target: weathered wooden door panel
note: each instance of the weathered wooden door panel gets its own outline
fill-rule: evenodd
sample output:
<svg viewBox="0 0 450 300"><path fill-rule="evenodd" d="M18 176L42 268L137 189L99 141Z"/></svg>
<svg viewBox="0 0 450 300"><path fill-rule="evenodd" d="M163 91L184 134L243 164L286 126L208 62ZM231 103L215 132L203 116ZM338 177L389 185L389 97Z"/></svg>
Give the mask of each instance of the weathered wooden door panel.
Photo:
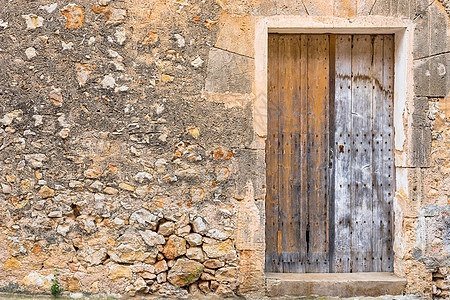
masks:
<svg viewBox="0 0 450 300"><path fill-rule="evenodd" d="M393 262L392 241L392 224L393 162L392 141L393 39L391 35L322 35L270 34L268 54L268 130L266 150L267 176L266 223L266 271L277 272L334 272L391 271Z"/></svg>
<svg viewBox="0 0 450 300"><path fill-rule="evenodd" d="M335 272L392 271L393 260L392 239L393 160L392 143L393 138L392 119L393 57L393 37L389 35L338 35L336 39L335 123L334 170L335 189L330 193L334 193L335 218L334 223L335 240L334 259Z"/></svg>
<svg viewBox="0 0 450 300"><path fill-rule="evenodd" d="M325 35L269 35L269 80L268 103L269 114L268 125L268 135L266 151L267 161L267 195L266 210L268 210L266 231L267 241L266 262L267 270L278 272L325 272L329 269L328 262L328 180L328 156L329 131L328 127L329 91L329 37Z"/></svg>
<svg viewBox="0 0 450 300"><path fill-rule="evenodd" d="M328 260L328 200L329 195L328 190L327 177L329 165L328 161L329 157L328 153L329 123L328 125L329 109L329 36L327 35L311 35L302 37L307 38L307 73L302 75L307 77L306 109L307 119L307 148L300 155L306 155L308 164L304 171L307 175L307 214L308 220L306 236L307 240L307 272L327 272L329 267Z"/></svg>

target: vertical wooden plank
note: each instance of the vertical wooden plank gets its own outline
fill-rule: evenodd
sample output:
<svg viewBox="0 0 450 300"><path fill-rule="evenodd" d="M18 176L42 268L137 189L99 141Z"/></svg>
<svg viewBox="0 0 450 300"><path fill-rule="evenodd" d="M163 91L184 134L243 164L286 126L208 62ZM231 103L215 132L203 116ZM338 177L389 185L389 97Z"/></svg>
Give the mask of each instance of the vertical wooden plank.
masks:
<svg viewBox="0 0 450 300"><path fill-rule="evenodd" d="M279 209L278 213L279 223L279 229L281 237L280 246L281 244L281 253L279 253L283 270L284 271L285 263L289 261L289 258L286 253L289 229L288 225L290 214L289 210L290 192L288 187L289 181L289 173L290 169L289 160L290 151L289 146L289 133L287 132L292 125L292 121L286 113L286 112L291 106L292 99L289 96L289 78L287 73L289 62L289 39L287 35L280 34L279 39L279 72L278 76L279 80L278 84L279 94L279 100L278 104L279 108L278 114L279 120L278 135L279 139L278 158L278 167Z"/></svg>
<svg viewBox="0 0 450 300"><path fill-rule="evenodd" d="M288 225L285 223L288 222L289 212L287 209L289 198L288 179L290 166L288 161L289 155L286 151L289 151L288 142L289 144L289 138L286 133L286 128L291 127L291 120L286 116L285 111L290 107L289 90L289 83L286 73L286 69L289 57L287 53L288 47L288 39L286 35L280 34L279 39L279 59L278 64L279 72L278 77L279 79L278 84L279 100L278 104L279 108L278 115L279 119L278 136L279 140L278 157L278 178L279 200L279 209L278 214L279 222L278 224L281 238L280 242L279 253L283 271L284 273L284 265L288 258L284 254L286 247Z"/></svg>
<svg viewBox="0 0 450 300"><path fill-rule="evenodd" d="M282 247L282 254L283 268L284 272L298 272L299 265L300 233L299 210L298 193L297 194L299 162L298 158L299 144L300 121L299 117L300 103L300 42L299 35L290 34L280 35L280 40L279 47L280 51L279 60L279 96L279 117L280 157L278 171L279 169L279 184L280 188L279 195L279 217L281 221Z"/></svg>
<svg viewBox="0 0 450 300"><path fill-rule="evenodd" d="M353 40L352 57L352 130L353 134L352 169L352 196L353 200L352 231L352 272L359 272L370 271L372 266L372 185L372 147L371 143L372 137L372 82L371 77L373 44L371 35L355 35Z"/></svg>
<svg viewBox="0 0 450 300"><path fill-rule="evenodd" d="M291 46L291 51L293 55L293 62L291 66L293 76L290 80L293 86L293 99L291 111L292 111L293 126L292 131L293 141L291 146L292 150L291 160L292 168L291 184L292 196L291 206L292 218L292 241L289 252L293 253L292 257L292 261L289 266L289 272L301 273L305 272L305 266L304 261L302 258L302 251L307 248L304 247L305 241L305 227L301 218L302 214L301 203L300 183L301 145L301 75L300 71L301 67L301 38L299 34L293 35Z"/></svg>
<svg viewBox="0 0 450 300"><path fill-rule="evenodd" d="M382 240L383 238L381 228L383 226L382 221L384 217L382 209L383 205L382 200L383 181L382 179L383 149L383 143L382 139L383 129L385 125L384 110L384 102L386 101L383 88L384 42L384 38L381 34L374 37L372 78L373 90L372 96L373 106L372 157L372 201L373 205L372 236L373 262L373 267L372 271L377 272L381 272L381 260L383 243Z"/></svg>
<svg viewBox="0 0 450 300"><path fill-rule="evenodd" d="M334 261L335 267L335 272L350 272L351 227L352 201L350 190L351 182L351 172L352 126L352 114L351 65L352 35L339 35L336 37L335 90L335 130L334 134L335 138L334 157L334 176L335 186L334 190L335 212L335 257Z"/></svg>
<svg viewBox="0 0 450 300"><path fill-rule="evenodd" d="M393 210L393 195L395 179L394 174L393 135L394 135L393 124L393 102L394 80L394 39L393 35L384 35L383 85L385 92L383 110L385 120L383 130L383 164L382 168L383 180L383 202L382 213L385 217L381 233L383 238L382 259L381 271L389 272L393 271Z"/></svg>
<svg viewBox="0 0 450 300"><path fill-rule="evenodd" d="M300 260L303 266L304 272L307 272L308 249L309 237L310 233L308 217L309 216L308 207L308 119L307 80L308 58L308 35L301 35L301 57L300 78L301 82L300 86L301 88L300 95L301 99L300 104L300 142L301 146L300 153L300 191L301 211L301 215L300 219L302 224L301 239L305 243L302 243L300 252L301 254Z"/></svg>
<svg viewBox="0 0 450 300"><path fill-rule="evenodd" d="M328 272L329 268L328 259L328 197L327 193L328 155L328 137L329 77L329 37L326 35L310 35L308 38L308 60L307 75L308 95L307 99L308 111L308 180L309 189L308 196L309 226L309 250L308 255L309 263L307 267L307 272Z"/></svg>
<svg viewBox="0 0 450 300"><path fill-rule="evenodd" d="M265 204L266 218L266 247L265 264L267 272L282 272L282 267L280 264L278 250L278 101L279 97L278 92L278 52L278 41L279 39L277 34L269 34L268 49L268 124L267 133L266 156L266 171L267 191Z"/></svg>
<svg viewBox="0 0 450 300"><path fill-rule="evenodd" d="M329 133L328 138L329 139L328 143L329 163L327 175L328 177L328 190L325 192L329 195L328 210L328 226L329 232L328 236L329 254L329 272L334 273L335 271L335 266L334 262L335 258L335 206L334 193L335 189L334 158L335 136L334 132L336 131L335 120L335 80L336 50L336 35L330 33L329 38L329 108L328 129Z"/></svg>

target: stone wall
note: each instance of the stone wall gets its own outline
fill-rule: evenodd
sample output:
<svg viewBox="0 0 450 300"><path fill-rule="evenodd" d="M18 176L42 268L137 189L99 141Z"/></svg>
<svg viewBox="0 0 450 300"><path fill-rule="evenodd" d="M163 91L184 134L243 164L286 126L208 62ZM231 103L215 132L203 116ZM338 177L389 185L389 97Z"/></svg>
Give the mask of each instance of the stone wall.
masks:
<svg viewBox="0 0 450 300"><path fill-rule="evenodd" d="M275 1L267 0L184 0L14 1L0 0L0 291L49 292L55 268L59 266L63 288L71 292L100 293L182 295L188 293L247 294L263 292L265 162L263 149L254 133L253 110L255 83L254 59L255 17L278 15L320 16L350 18L372 15L411 19L416 24L414 46L414 67L415 97L410 134L413 141L408 176L410 190L403 202L406 208L401 224L406 239L400 259L403 266L399 272L408 279L407 292L446 295L444 277L448 275L450 244L449 229L449 101L447 97L448 16L442 3L430 0L401 1L375 0L354 1L332 0Z"/></svg>

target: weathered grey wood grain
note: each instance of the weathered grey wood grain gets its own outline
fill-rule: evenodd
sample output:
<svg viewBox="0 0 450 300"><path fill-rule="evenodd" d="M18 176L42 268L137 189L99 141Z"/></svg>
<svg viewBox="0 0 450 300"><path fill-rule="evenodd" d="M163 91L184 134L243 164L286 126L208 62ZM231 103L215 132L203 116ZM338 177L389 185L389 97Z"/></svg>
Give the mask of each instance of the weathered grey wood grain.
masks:
<svg viewBox="0 0 450 300"><path fill-rule="evenodd" d="M335 272L350 272L351 246L351 228L352 200L350 191L351 181L351 166L352 162L351 158L352 140L352 116L351 105L352 101L351 76L351 65L352 59L351 55L352 39L352 35L340 35L336 36L335 93L335 146L333 147L334 155L334 174L335 186L334 190L335 208L335 256L334 260L335 268Z"/></svg>
<svg viewBox="0 0 450 300"><path fill-rule="evenodd" d="M393 101L394 79L394 39L393 35L386 35L384 38L384 58L383 81L383 86L385 91L384 96L384 111L383 116L385 119L383 130L383 165L382 169L383 179L383 192L382 211L383 217L381 226L382 226L381 236L383 237L382 258L382 271L393 271L393 210L393 196L395 180L394 175L393 134L394 136L393 123Z"/></svg>
<svg viewBox="0 0 450 300"><path fill-rule="evenodd" d="M372 99L373 111L372 151L373 160L372 161L372 180L373 186L372 190L373 216L372 233L373 271L378 272L382 272L381 256L382 258L383 239L381 227L384 218L383 203L383 181L382 166L384 162L383 143L383 130L386 120L384 115L385 111L384 106L387 101L385 99L383 83L384 57L384 35L378 35L374 37L372 81L373 87Z"/></svg>
<svg viewBox="0 0 450 300"><path fill-rule="evenodd" d="M353 39L352 58L352 131L353 137L352 148L352 180L351 184L353 201L352 220L352 272L359 272L370 271L372 266L372 181L372 147L371 143L372 127L372 83L371 79L372 59L373 50L372 45L372 37L369 35L355 35Z"/></svg>

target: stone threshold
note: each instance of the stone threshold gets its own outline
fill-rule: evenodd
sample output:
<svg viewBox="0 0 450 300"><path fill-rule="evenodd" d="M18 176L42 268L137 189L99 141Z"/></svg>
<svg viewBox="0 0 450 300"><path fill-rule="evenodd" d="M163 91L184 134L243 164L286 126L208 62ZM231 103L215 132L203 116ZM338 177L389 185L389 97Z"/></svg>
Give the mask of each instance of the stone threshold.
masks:
<svg viewBox="0 0 450 300"><path fill-rule="evenodd" d="M266 289L266 295L270 297L289 296L309 296L350 297L365 296L376 297L386 295L402 295L406 285L406 280L388 272L365 272L363 273L265 273Z"/></svg>

